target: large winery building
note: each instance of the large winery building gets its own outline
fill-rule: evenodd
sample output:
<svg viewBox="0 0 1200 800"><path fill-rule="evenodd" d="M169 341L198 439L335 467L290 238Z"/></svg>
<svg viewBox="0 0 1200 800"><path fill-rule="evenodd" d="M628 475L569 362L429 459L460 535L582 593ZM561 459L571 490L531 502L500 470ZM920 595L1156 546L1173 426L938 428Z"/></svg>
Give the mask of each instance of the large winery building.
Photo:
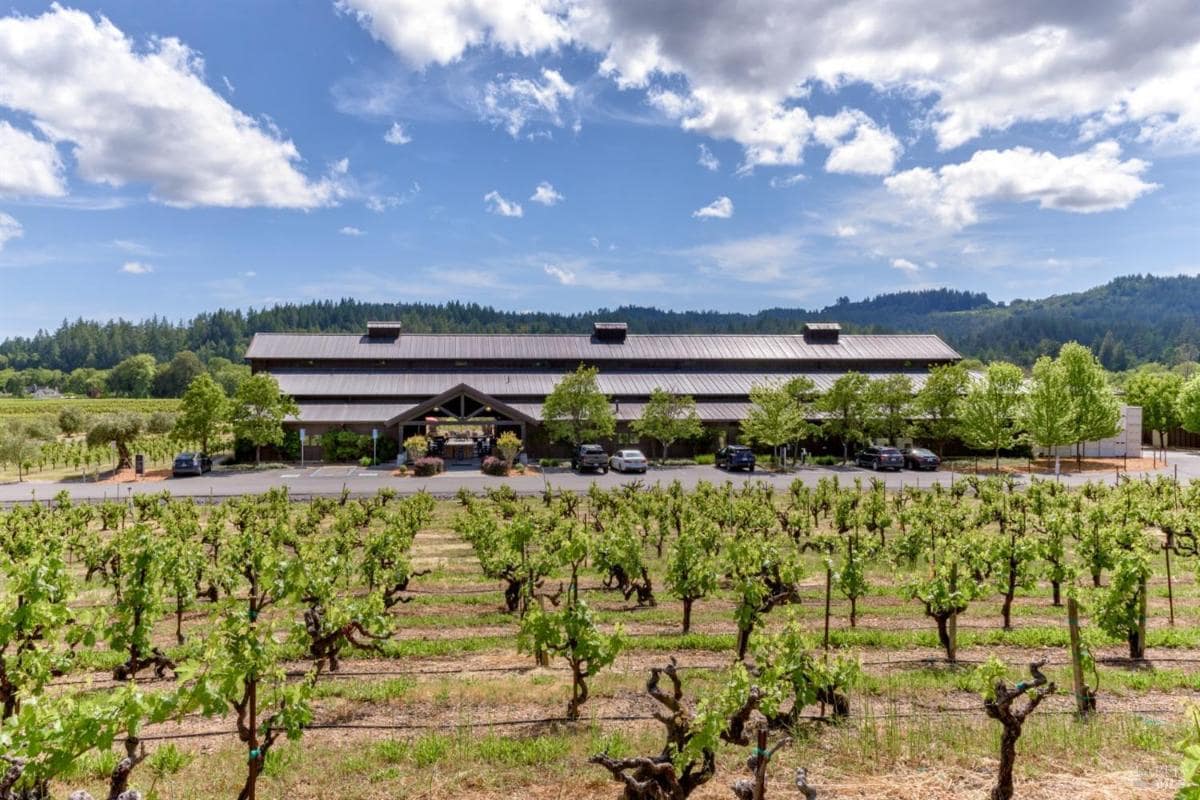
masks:
<svg viewBox="0 0 1200 800"><path fill-rule="evenodd" d="M897 373L908 374L918 389L932 366L957 362L961 356L935 335L843 335L836 323L810 323L795 335L641 335L629 332L624 323L595 323L592 335L544 334L416 334L404 332L398 323L378 322L359 334L257 333L245 356L254 371L272 373L285 393L296 399L301 413L288 425L305 428L310 438L332 429L372 432L400 441L439 426L482 423L497 433L514 429L535 457L555 451L541 427L543 401L564 375L582 364L598 367L600 389L609 397L619 425L618 437L628 441L628 423L638 418L652 390L658 388L695 398L702 421L713 430L712 441L723 435L735 442L739 423L748 415L750 388L805 375L821 390L851 369L875 377Z"/></svg>

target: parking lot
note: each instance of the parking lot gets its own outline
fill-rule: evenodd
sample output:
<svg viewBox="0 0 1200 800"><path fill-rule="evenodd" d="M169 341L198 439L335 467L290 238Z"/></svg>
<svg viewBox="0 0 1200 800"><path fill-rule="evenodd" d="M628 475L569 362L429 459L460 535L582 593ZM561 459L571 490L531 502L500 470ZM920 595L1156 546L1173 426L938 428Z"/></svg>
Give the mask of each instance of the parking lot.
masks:
<svg viewBox="0 0 1200 800"><path fill-rule="evenodd" d="M876 472L852 466L806 466L781 474L760 469L755 472L727 472L708 465L653 467L644 475L623 475L615 472L578 474L566 468L555 468L502 478L487 476L474 469L451 469L438 476L427 478L396 476L391 469L333 465L306 466L256 471L218 469L203 476L131 483L40 482L36 480L0 485L0 502L46 500L64 490L77 499L97 500L165 490L179 496L219 498L249 493L260 493L281 485L298 495L338 495L345 487L356 495L373 493L380 488L390 487L401 493L429 492L439 496L451 496L464 486L473 493L507 484L519 493L536 494L548 487L584 491L593 483L607 488L638 481L649 484L677 481L689 488L702 481L742 483L748 481L763 481L784 489L797 479L814 484L822 477L836 476L842 481L881 479L892 491L907 486L927 487L934 483L950 484L964 475L943 469L937 472ZM1169 465L1156 474L1178 475L1181 480L1200 479L1200 453L1170 453ZM1116 472L1061 476L1060 481L1074 485L1090 480L1114 482ZM1027 483L1030 476L1021 475L1018 482ZM1146 473L1131 473L1135 478Z"/></svg>

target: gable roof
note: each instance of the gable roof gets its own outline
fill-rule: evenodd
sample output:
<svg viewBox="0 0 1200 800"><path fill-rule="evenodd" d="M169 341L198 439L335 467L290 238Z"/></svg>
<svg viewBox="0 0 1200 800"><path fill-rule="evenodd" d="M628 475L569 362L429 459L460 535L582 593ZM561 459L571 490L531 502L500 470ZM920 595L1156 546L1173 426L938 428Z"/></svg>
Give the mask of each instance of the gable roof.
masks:
<svg viewBox="0 0 1200 800"><path fill-rule="evenodd" d="M585 335L537 334L402 334L393 340L374 339L358 334L257 333L247 349L246 359L342 360L529 361L635 362L640 361L885 361L903 362L956 361L962 357L936 335L841 335L836 342L823 343L807 341L802 334L775 335L731 334L628 335L623 342L601 340Z"/></svg>

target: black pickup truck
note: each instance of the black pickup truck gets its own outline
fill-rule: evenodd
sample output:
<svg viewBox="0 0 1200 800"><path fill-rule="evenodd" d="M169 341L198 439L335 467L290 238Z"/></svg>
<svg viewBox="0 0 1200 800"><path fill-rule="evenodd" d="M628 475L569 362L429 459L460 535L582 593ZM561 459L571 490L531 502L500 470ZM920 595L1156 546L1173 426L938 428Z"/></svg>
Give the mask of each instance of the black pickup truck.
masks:
<svg viewBox="0 0 1200 800"><path fill-rule="evenodd" d="M585 444L579 446L572 456L571 464L572 470L583 471L598 471L603 474L608 472L609 464L609 458L607 453L600 445L592 444Z"/></svg>

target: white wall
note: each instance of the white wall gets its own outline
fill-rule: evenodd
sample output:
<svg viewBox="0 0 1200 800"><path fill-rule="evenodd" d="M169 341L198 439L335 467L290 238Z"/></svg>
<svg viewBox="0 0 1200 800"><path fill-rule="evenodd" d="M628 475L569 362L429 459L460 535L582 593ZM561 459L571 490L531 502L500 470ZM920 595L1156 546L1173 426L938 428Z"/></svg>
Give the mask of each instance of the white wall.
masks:
<svg viewBox="0 0 1200 800"><path fill-rule="evenodd" d="M1122 406L1119 424L1121 429L1115 437L1084 443L1082 454L1086 457L1140 457L1142 438L1142 409L1137 406ZM1075 445L1067 445L1052 449L1050 455L1059 455L1063 457L1075 457Z"/></svg>

